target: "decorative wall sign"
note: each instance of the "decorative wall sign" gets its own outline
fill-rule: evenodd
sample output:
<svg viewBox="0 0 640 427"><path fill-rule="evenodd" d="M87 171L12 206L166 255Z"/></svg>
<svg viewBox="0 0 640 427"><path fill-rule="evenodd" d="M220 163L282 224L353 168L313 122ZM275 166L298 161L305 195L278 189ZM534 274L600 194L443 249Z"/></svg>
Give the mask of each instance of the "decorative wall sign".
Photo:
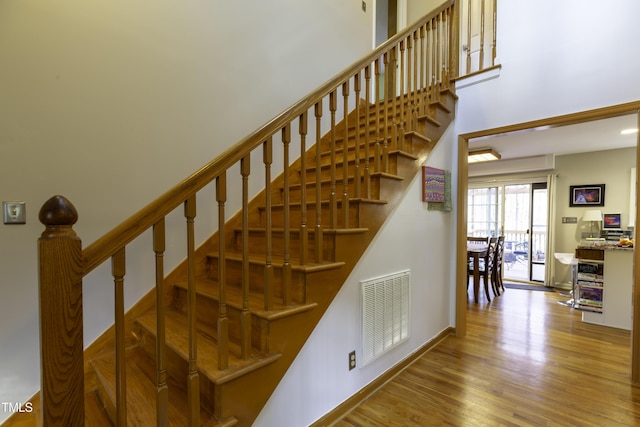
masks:
<svg viewBox="0 0 640 427"><path fill-rule="evenodd" d="M602 206L604 206L605 184L597 184L595 185L584 185L570 186L570 207Z"/></svg>
<svg viewBox="0 0 640 427"><path fill-rule="evenodd" d="M422 200L425 202L445 202L445 171L440 169L424 166L422 167Z"/></svg>

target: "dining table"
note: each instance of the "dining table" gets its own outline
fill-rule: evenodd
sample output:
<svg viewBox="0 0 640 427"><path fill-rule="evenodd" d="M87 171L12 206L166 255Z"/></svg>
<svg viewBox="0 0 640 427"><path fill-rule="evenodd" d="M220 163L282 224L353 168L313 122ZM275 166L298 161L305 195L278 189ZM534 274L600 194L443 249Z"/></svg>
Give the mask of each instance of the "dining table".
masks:
<svg viewBox="0 0 640 427"><path fill-rule="evenodd" d="M468 259L473 260L473 275L474 297L475 302L478 303L479 299L478 300L480 277L479 260L487 255L488 245L484 244L467 244L467 253Z"/></svg>

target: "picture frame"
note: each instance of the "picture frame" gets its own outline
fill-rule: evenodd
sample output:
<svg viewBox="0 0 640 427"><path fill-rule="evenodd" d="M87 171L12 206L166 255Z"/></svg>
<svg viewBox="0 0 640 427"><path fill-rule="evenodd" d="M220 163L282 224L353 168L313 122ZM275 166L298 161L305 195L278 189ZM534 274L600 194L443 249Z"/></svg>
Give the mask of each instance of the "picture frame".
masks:
<svg viewBox="0 0 640 427"><path fill-rule="evenodd" d="M446 189L445 180L445 171L441 169L426 166L422 166L422 202L436 202L440 203L445 202L446 198L445 187Z"/></svg>
<svg viewBox="0 0 640 427"><path fill-rule="evenodd" d="M591 185L578 185L570 186L570 207L604 206L605 196L605 184L593 184Z"/></svg>
<svg viewBox="0 0 640 427"><path fill-rule="evenodd" d="M616 213L612 214L603 214L603 228L606 229L620 229L621 227L621 214L619 213Z"/></svg>

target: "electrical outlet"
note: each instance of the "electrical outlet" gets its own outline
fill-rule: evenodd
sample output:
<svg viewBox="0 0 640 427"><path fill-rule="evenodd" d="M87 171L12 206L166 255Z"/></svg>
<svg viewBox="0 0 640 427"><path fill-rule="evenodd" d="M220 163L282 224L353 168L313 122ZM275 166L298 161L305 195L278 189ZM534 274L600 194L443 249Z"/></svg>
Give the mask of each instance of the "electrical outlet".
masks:
<svg viewBox="0 0 640 427"><path fill-rule="evenodd" d="M349 370L351 370L355 368L356 366L356 354L355 350L349 353Z"/></svg>
<svg viewBox="0 0 640 427"><path fill-rule="evenodd" d="M366 13L366 2L364 1L362 1L362 11Z"/></svg>

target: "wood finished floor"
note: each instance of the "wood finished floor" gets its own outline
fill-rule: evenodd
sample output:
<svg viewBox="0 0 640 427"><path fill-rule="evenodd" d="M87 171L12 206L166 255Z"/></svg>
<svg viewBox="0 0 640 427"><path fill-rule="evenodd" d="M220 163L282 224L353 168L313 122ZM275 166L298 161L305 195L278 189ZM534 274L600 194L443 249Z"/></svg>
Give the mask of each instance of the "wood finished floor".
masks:
<svg viewBox="0 0 640 427"><path fill-rule="evenodd" d="M630 380L630 332L583 323L580 313L559 305L556 301L566 299L556 293L513 289L507 289L503 295L487 303L483 294L479 304L475 304L471 295L468 308L468 334L466 338L449 337L405 370L335 425L339 427L360 426L526 426L640 426L640 388L632 386Z"/></svg>

